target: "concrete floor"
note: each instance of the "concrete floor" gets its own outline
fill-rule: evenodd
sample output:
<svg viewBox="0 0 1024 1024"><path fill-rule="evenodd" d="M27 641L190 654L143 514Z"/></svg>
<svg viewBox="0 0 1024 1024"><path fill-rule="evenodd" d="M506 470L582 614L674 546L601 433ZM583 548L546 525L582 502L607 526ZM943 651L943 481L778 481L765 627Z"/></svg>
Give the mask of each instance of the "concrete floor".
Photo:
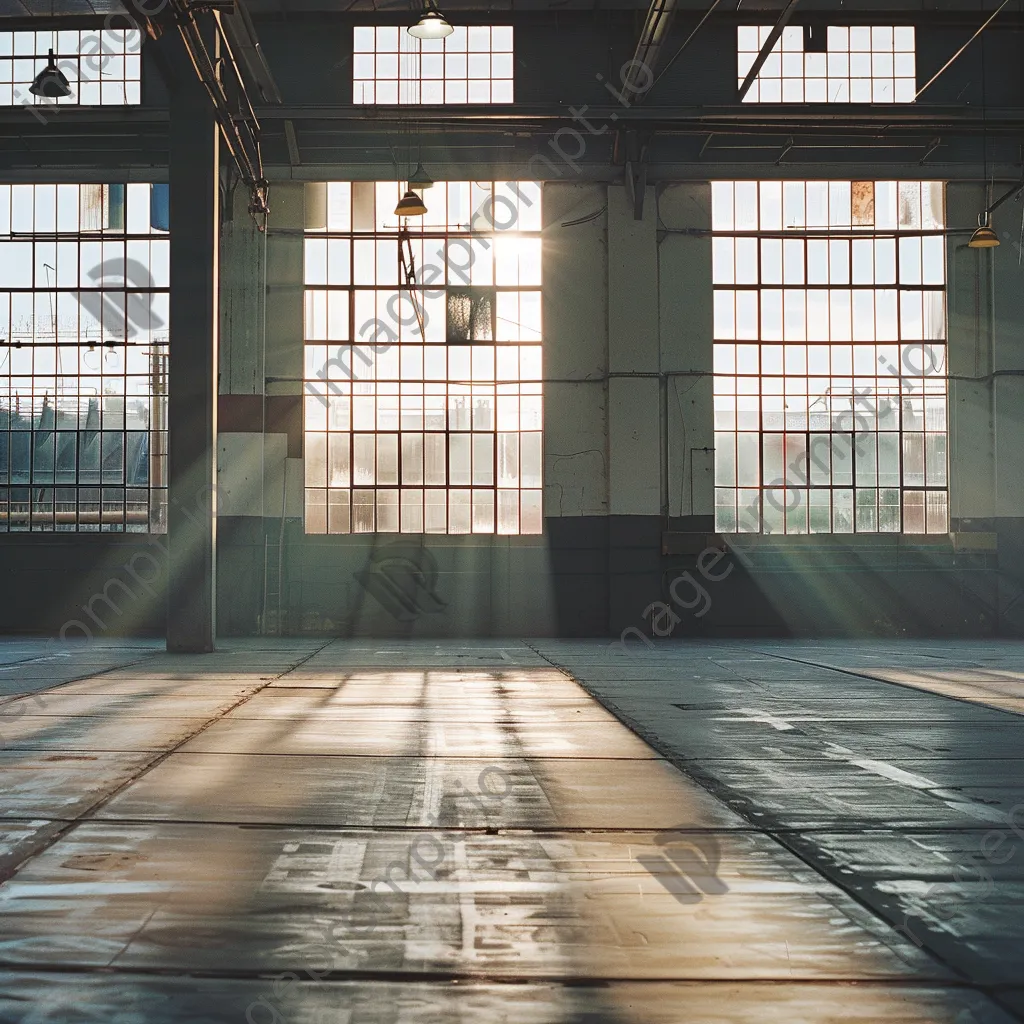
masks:
<svg viewBox="0 0 1024 1024"><path fill-rule="evenodd" d="M170 656L144 641L56 647L43 641L0 641L0 1022L254 1024L783 1024L886 1021L901 1024L1001 1024L1024 1019L1024 645L1007 643L670 642L624 654L600 642L333 642L225 641L223 651L207 657Z"/></svg>

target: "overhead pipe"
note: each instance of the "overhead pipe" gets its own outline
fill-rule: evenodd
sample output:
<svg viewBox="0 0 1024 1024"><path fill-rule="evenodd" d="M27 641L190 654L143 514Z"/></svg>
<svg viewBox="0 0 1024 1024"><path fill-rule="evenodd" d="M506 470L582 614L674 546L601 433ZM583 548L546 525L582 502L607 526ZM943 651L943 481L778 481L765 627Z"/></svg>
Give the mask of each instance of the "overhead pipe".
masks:
<svg viewBox="0 0 1024 1024"><path fill-rule="evenodd" d="M227 148L251 194L249 212L260 231L264 231L269 210L269 185L263 169L260 141L260 124L250 100L230 42L221 23L221 12L215 8L211 12L217 36L225 54L216 59L211 55L188 0L171 0L171 6L187 53L200 81L208 93ZM231 101L217 72L216 63L224 64L230 69L237 87L238 112L232 109Z"/></svg>
<svg viewBox="0 0 1024 1024"><path fill-rule="evenodd" d="M263 102L278 104L282 102L282 97L259 41L256 31L245 3L241 0L235 0L234 13L224 20L224 27L235 48L241 55L251 78L259 92Z"/></svg>
<svg viewBox="0 0 1024 1024"><path fill-rule="evenodd" d="M627 96L631 104L637 102L653 86L655 69L662 44L670 26L676 10L676 0L652 0L632 59L628 66L629 69L623 81L623 94ZM638 79L643 72L649 80L646 85L638 85Z"/></svg>

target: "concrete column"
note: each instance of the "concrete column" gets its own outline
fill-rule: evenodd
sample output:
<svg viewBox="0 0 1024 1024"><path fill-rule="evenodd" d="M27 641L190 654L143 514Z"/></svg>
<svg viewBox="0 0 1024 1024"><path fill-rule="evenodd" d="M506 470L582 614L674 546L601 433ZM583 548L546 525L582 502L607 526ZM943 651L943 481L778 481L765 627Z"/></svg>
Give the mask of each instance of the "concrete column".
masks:
<svg viewBox="0 0 1024 1024"><path fill-rule="evenodd" d="M172 99L170 137L171 342L169 364L169 498L168 529L169 565L167 644L168 651L202 653L215 649L216 480L218 361L219 134L207 97L197 82L186 79Z"/></svg>
<svg viewBox="0 0 1024 1024"><path fill-rule="evenodd" d="M1008 245L998 250L978 250L967 248L969 233L949 236L947 251L948 285L948 354L950 374L961 379L949 383L949 454L951 518L992 524L996 515L996 426L992 372L995 367L994 314L992 307L992 272L996 261L1005 262ZM984 189L972 185L951 183L947 190L947 221L953 227L971 228L985 202Z"/></svg>
<svg viewBox="0 0 1024 1024"><path fill-rule="evenodd" d="M636 221L622 184L608 187L608 440L609 450L608 623L610 634L618 635L624 627L643 624L643 610L660 596L660 547L662 479L662 391L660 383L657 217L655 189L648 187L642 221Z"/></svg>
<svg viewBox="0 0 1024 1024"><path fill-rule="evenodd" d="M655 190L648 187L643 221L636 221L621 184L608 187L608 339L609 393L609 512L616 516L657 516L660 511L660 469L661 465L659 363L657 216ZM651 375L644 377L616 376L643 373Z"/></svg>
<svg viewBox="0 0 1024 1024"><path fill-rule="evenodd" d="M682 233L689 229L711 230L711 187L708 182L667 185L660 195L659 208L661 223L669 229L659 246L660 300L660 333L663 372L667 373L668 481L669 511L673 517L690 517L688 529L713 529L714 504L713 305L712 242L709 236Z"/></svg>
<svg viewBox="0 0 1024 1024"><path fill-rule="evenodd" d="M607 203L607 188L599 183L551 182L544 185L544 374L563 383L545 383L545 517L556 518L597 517L607 515L607 432L605 379L608 365L607 228L606 216L577 223Z"/></svg>

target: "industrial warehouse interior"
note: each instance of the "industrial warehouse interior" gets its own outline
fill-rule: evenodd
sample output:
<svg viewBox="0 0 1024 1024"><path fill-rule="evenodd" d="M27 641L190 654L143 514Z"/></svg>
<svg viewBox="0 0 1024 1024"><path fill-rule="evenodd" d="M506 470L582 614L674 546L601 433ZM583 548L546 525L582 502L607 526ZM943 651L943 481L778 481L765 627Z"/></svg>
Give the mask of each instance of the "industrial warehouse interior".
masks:
<svg viewBox="0 0 1024 1024"><path fill-rule="evenodd" d="M1024 1012L1024 0L0 0L0 1024L1014 1024Z"/></svg>

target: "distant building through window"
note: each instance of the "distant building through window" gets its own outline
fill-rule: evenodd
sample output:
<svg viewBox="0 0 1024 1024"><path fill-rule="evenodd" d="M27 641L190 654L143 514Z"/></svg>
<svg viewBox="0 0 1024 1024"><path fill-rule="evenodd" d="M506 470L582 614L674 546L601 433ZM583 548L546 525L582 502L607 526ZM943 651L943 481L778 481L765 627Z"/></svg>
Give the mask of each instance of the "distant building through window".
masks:
<svg viewBox="0 0 1024 1024"><path fill-rule="evenodd" d="M459 26L445 39L419 40L397 26L359 26L354 29L353 80L353 103L360 104L492 104L513 102L513 28L509 26Z"/></svg>
<svg viewBox="0 0 1024 1024"><path fill-rule="evenodd" d="M166 231L167 185L129 184L0 184L0 531L84 531L163 532L166 528L167 351L169 310L169 239Z"/></svg>
<svg viewBox="0 0 1024 1024"><path fill-rule="evenodd" d="M401 236L394 212L400 193L396 182L337 182L307 186L307 202L324 213L305 239L305 521L307 533L537 534L542 532L542 439L541 190L538 182L438 182L424 193L428 215L409 219Z"/></svg>
<svg viewBox="0 0 1024 1024"><path fill-rule="evenodd" d="M716 528L725 533L947 533L949 528L947 477L946 253L943 183L916 181L729 181L713 183L713 230Z"/></svg>

